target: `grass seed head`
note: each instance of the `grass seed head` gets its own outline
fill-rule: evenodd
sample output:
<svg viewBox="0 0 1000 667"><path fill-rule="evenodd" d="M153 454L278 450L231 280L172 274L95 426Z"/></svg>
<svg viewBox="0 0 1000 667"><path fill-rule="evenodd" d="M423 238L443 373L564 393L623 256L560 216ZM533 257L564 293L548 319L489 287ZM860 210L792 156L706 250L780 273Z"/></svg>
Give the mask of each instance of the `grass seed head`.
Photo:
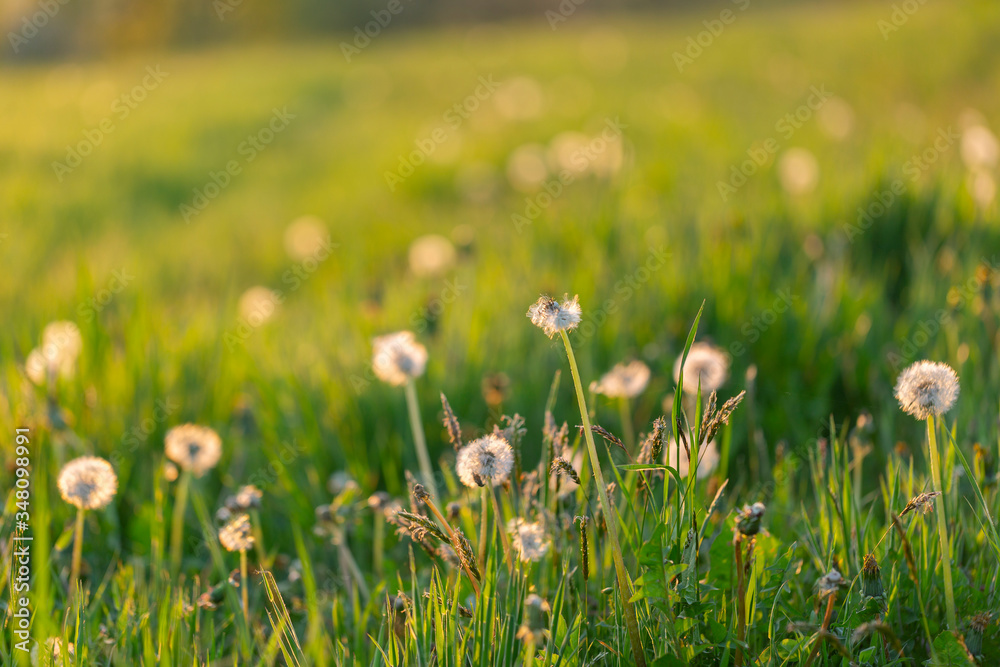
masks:
<svg viewBox="0 0 1000 667"><path fill-rule="evenodd" d="M482 579L474 551L468 539L459 527L453 528L454 538L452 542L452 546L462 566L474 575L476 579Z"/></svg>
<svg viewBox="0 0 1000 667"><path fill-rule="evenodd" d="M585 581L589 580L589 540L587 531L588 517L584 515L575 517L574 522L578 527L580 532L580 553L582 574Z"/></svg>
<svg viewBox="0 0 1000 667"><path fill-rule="evenodd" d="M571 464L561 457L556 457L553 461L550 471L552 475L557 476L561 474L567 476L578 485L580 485L581 481L578 474Z"/></svg>
<svg viewBox="0 0 1000 667"><path fill-rule="evenodd" d="M915 511L920 511L923 515L932 512L934 502L937 497L942 494L939 492L922 493L915 497L909 500L907 504L900 513L900 517L904 516L909 513Z"/></svg>
<svg viewBox="0 0 1000 667"><path fill-rule="evenodd" d="M449 440L455 450L459 450L462 446L461 428L459 422L443 391L440 396L444 412L443 423L448 434Z"/></svg>

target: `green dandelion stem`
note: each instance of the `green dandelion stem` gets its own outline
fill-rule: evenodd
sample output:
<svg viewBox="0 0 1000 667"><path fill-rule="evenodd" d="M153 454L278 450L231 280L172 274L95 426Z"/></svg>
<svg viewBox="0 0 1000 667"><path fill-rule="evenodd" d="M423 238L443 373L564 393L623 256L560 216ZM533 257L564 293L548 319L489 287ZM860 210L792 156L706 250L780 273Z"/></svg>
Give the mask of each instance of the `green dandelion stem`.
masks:
<svg viewBox="0 0 1000 667"><path fill-rule="evenodd" d="M486 550L487 535L489 504L487 498L489 491L485 484L481 489L481 517L479 536L479 561L485 568L487 548ZM495 521L499 520L497 517Z"/></svg>
<svg viewBox="0 0 1000 667"><path fill-rule="evenodd" d="M431 462L428 452L419 408L414 380L410 378L406 381L405 389L407 405L422 477L424 478L423 482L435 503L439 503Z"/></svg>
<svg viewBox="0 0 1000 667"><path fill-rule="evenodd" d="M945 598L948 628L954 631L958 628L957 623L951 567L951 555L947 530L947 522L945 510L945 498L943 494L940 454L937 447L936 431L934 415L927 417L927 424L929 456L934 491L942 494L939 498L939 502L934 502L944 577Z"/></svg>
<svg viewBox="0 0 1000 667"><path fill-rule="evenodd" d="M178 484L175 504L172 518L171 537L171 574L176 577L180 570L185 512L192 474L189 470L183 470Z"/></svg>
<svg viewBox="0 0 1000 667"><path fill-rule="evenodd" d="M240 571L241 577L240 582L242 605L242 609L245 622L249 628L249 619L248 588L249 584L248 577L248 572L247 551L244 549L240 551Z"/></svg>
<svg viewBox="0 0 1000 667"><path fill-rule="evenodd" d="M71 572L69 583L71 598L77 587L81 569L85 510L79 507L76 518L74 532L74 541L72 557Z"/></svg>
<svg viewBox="0 0 1000 667"><path fill-rule="evenodd" d="M583 425L583 429L595 478L600 504L605 517L621 597L623 602L627 628L635 662L638 667L646 666L636 614L631 600L633 593L630 579L625 567L615 524L616 515L607 495L607 490L594 441L584 393L574 353L566 331L561 329L560 334L564 342L572 377L574 382Z"/></svg>

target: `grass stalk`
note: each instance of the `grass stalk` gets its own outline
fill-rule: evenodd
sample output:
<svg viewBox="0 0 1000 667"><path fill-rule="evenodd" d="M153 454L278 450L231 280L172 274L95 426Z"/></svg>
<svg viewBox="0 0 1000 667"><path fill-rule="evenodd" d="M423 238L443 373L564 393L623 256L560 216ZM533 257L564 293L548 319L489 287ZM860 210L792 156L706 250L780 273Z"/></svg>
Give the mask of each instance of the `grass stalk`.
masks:
<svg viewBox="0 0 1000 667"><path fill-rule="evenodd" d="M616 521L617 517L607 495L606 486L591 428L585 397L575 356L567 332L563 329L560 333L564 344L575 388L583 425L583 429L594 474L599 499L605 518L621 597L623 603L627 629L635 662L638 667L645 667L646 663L632 598L632 588L630 579L625 567L617 532Z"/></svg>
<svg viewBox="0 0 1000 667"><path fill-rule="evenodd" d="M503 519L503 515L495 493L491 487L487 492L492 502L494 511L494 524L501 537L501 543L504 551L505 559L509 570L513 575L514 569L514 565L512 557L512 550ZM485 563L485 560L481 562Z"/></svg>
<svg viewBox="0 0 1000 667"><path fill-rule="evenodd" d="M945 498L943 491L940 454L937 447L936 429L934 415L927 417L927 425L929 456L934 491L942 494L934 504L944 577L944 587L947 621L950 630L958 630L951 568L951 554L947 530L947 522L945 508Z"/></svg>
<svg viewBox="0 0 1000 667"><path fill-rule="evenodd" d="M632 455L635 450L635 436L630 407L630 403L628 397L622 396L618 401L619 413L623 431L623 440L629 454Z"/></svg>

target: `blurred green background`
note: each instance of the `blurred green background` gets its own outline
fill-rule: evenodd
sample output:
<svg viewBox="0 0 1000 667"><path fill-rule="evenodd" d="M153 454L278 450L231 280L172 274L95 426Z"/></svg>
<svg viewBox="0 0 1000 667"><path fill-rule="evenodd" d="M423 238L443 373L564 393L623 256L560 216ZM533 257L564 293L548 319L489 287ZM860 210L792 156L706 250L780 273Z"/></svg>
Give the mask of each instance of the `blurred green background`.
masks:
<svg viewBox="0 0 1000 667"><path fill-rule="evenodd" d="M921 427L894 408L891 387L904 364L926 357L949 362L962 378L958 415L968 439L984 438L995 418L998 268L995 131L1000 123L1000 6L991 1L922 5L897 26L892 3L720 4L671 12L589 13L584 6L551 27L548 2L508 20L438 23L430 15L389 24L348 60L343 46L383 3L298 31L312 19L278 20L270 7L242 4L212 29L181 28L154 36L122 27L118 46L57 45L0 63L0 300L6 313L0 417L5 427L49 419L42 392L25 378L24 361L49 320L77 321L86 344L75 376L63 382L62 417L79 437L65 446L107 457L124 451L119 517L137 552L149 546L142 518L166 428L189 419L218 429L226 446L222 465L209 483L219 494L245 481L294 440L309 463L284 467L267 490L303 514L330 498L322 485L332 471L345 468L368 490L404 491L402 471L416 466L401 392L371 380L370 338L381 333L412 328L430 351L429 372L418 383L431 450L448 450L440 434L438 392L445 391L468 430L487 429L502 411L527 416L532 461L552 376L566 361L524 315L539 293L580 294L585 323L574 339L585 383L627 357L641 358L653 368L653 381L636 405L636 428L646 429L672 391L671 369L699 305L706 303L699 336L734 352L727 397L753 382L751 409L736 416L733 471L751 470L761 483L776 451L812 447L829 421L873 414L880 454L907 440L915 451ZM94 15L70 2L33 39L82 34ZM778 148L724 201L718 183L767 146ZM327 259L289 252L288 244L317 225L332 245ZM266 323L267 302L241 311L240 298L254 285L280 291L280 302ZM880 198L889 203L866 230L850 228ZM411 173L391 188L386 175L419 158ZM449 241L421 251L412 244L431 233ZM615 422L615 407L597 401L598 421ZM176 406L167 419L153 419L158 399ZM727 9L732 19L715 35L707 32ZM31 8L6 20L15 34ZM641 270L659 252L668 256L655 271ZM786 313L771 312L784 294L792 304ZM813 88L825 91L823 104L808 105ZM568 411L570 385L563 381L559 401ZM503 392L483 396L484 378ZM792 132L786 114L803 113Z"/></svg>

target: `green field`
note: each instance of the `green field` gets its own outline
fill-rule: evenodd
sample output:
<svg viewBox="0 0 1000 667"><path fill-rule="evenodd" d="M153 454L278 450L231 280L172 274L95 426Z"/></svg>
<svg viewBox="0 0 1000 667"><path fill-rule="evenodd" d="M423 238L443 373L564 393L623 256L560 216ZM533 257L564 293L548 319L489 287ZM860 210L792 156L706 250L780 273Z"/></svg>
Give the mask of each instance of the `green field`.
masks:
<svg viewBox="0 0 1000 667"><path fill-rule="evenodd" d="M964 139L973 125L1000 130L1000 5L965 2L921 5L911 17L885 2L769 7L737 2L685 13L596 18L574 14L552 29L544 15L514 23L417 30L390 24L347 62L340 39L145 53L104 61L0 67L0 293L8 333L0 339L1 488L9 491L3 519L5 590L14 590L15 428L31 429L32 636L74 642L77 664L632 665L607 534L594 532L599 505L592 483L558 500L545 493L529 503L498 492L506 517L548 516L552 545L546 558L509 575L498 536L491 539L479 597L462 571L430 557L368 507L368 495L381 490L409 505L406 472L420 471L404 394L371 373L372 337L409 328L429 352L427 372L415 381L424 431L444 499L463 503L458 523L477 547L480 496L457 481L438 394L447 394L467 440L491 432L504 414L525 417L521 465L545 468L544 422L547 403L578 453L580 416L563 346L546 338L524 315L540 294L579 296L584 322L571 336L584 388L618 362L638 357L653 370L648 388L629 405L630 428L642 435L674 403L673 367L701 307L697 338L728 350L732 369L718 401L748 391L720 438L724 459L710 478L633 493L640 473L622 467L639 452L600 449L608 482L618 475L619 527L649 665L807 664L848 665L837 645L858 664L966 664L972 616L991 612L980 664L997 664L998 462L1000 231L996 202L977 201L976 189L998 176L995 162L972 175ZM905 366L924 358L948 363L960 375L961 396L940 427L958 629L948 634L936 515L903 517L915 572L896 533L875 545L910 498L930 489L925 426L899 410L892 388ZM223 439L222 462L190 487L181 573L167 564L177 487L164 473L165 432L186 421L211 426ZM87 454L111 460L120 483L112 504L87 514L80 597L70 601L74 509L59 498L55 477L66 461ZM239 559L219 549L213 515L240 486L252 483L263 491L249 567L273 572L275 590L251 575L249 628L240 612L239 588L222 585ZM47 322L76 321L84 342L73 373L44 389L27 379L25 365ZM739 643L732 527L737 509L760 500L768 506L753 557L745 643ZM854 632L874 615L858 599L862 558L874 550L885 587L884 627ZM452 241L455 263L442 273L417 276L407 255L414 240L432 233ZM285 251L286 228L303 215L317 216L329 235L321 253L298 259ZM529 590L547 600L546 637L535 645L516 636ZM266 324L240 314L240 295L256 285L276 290L281 302ZM592 420L623 438L628 434L616 403L588 394ZM854 586L838 591L828 625L814 583L834 567ZM576 515L591 516L591 578L581 578ZM781 173L798 151L818 171L799 193ZM0 662L17 665L12 608L7 594ZM337 537L316 533L316 508L332 502ZM389 615L386 597L406 594L409 613ZM197 597L219 585L217 610L198 607ZM716 36L704 30L728 6L731 19ZM697 559L685 548L692 526L700 537ZM345 574L345 550L364 580ZM695 430L696 405L684 409Z"/></svg>

